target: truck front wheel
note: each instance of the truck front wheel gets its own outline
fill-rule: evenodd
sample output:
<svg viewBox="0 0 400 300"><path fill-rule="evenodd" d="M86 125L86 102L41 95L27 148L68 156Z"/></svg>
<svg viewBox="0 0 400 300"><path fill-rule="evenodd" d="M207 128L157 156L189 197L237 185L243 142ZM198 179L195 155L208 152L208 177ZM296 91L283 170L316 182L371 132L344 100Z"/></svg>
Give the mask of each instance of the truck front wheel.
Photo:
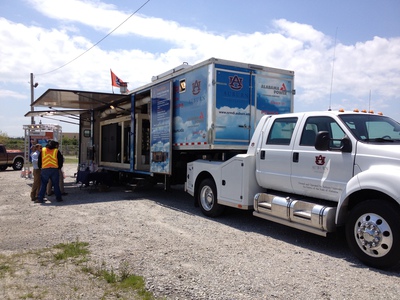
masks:
<svg viewBox="0 0 400 300"><path fill-rule="evenodd" d="M200 185L198 191L198 201L200 205L203 214L209 217L217 217L223 213L225 207L217 203L217 192L215 184L213 180L208 178L203 180Z"/></svg>
<svg viewBox="0 0 400 300"><path fill-rule="evenodd" d="M21 159L16 159L13 164L13 166L12 166L14 170L21 170L23 167L23 160Z"/></svg>
<svg viewBox="0 0 400 300"><path fill-rule="evenodd" d="M350 213L349 219L346 225L346 235L347 241L351 250L358 259L367 265L378 268L384 268L394 265L400 261L400 214L398 208L391 204L382 200L368 200L357 205Z"/></svg>

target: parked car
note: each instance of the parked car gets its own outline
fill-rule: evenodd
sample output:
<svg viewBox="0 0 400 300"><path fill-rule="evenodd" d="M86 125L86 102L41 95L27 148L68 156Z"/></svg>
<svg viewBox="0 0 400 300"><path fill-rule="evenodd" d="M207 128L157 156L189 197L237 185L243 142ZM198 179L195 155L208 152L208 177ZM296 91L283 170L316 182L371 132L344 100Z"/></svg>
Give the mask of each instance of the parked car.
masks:
<svg viewBox="0 0 400 300"><path fill-rule="evenodd" d="M11 167L15 170L20 170L23 168L24 162L24 152L17 150L7 150L5 146L0 144L0 171L4 171L5 170L9 167Z"/></svg>

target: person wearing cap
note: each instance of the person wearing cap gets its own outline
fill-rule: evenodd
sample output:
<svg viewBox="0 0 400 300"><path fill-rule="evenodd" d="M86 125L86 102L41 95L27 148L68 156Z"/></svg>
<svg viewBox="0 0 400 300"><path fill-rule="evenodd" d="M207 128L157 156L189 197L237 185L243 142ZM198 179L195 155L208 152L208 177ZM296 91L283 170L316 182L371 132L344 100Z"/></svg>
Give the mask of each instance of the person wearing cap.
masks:
<svg viewBox="0 0 400 300"><path fill-rule="evenodd" d="M38 165L38 161L39 155L42 149L42 147L40 144L36 144L31 147L32 153L31 152L31 157L33 169L33 182L30 195L31 197L32 202L33 201L37 200L41 184L41 171Z"/></svg>
<svg viewBox="0 0 400 300"><path fill-rule="evenodd" d="M47 184L50 178L54 187L54 191L56 195L56 201L58 202L63 201L62 196L59 185L59 169L61 169L63 165L63 157L61 153L57 147L57 142L51 139L45 147L44 147L39 155L38 161L38 165L41 170L41 185L39 193L38 198L34 203L44 203L44 196L46 191Z"/></svg>
<svg viewBox="0 0 400 300"><path fill-rule="evenodd" d="M60 175L59 176L59 184L60 190L63 196L64 196L69 194L65 192L64 185L64 174L61 168L59 170ZM51 180L52 179L50 179L47 185L46 192L47 195L50 196L54 194L54 193L52 189L53 184ZM59 144L57 141L56 143L56 147L58 150L59 146Z"/></svg>

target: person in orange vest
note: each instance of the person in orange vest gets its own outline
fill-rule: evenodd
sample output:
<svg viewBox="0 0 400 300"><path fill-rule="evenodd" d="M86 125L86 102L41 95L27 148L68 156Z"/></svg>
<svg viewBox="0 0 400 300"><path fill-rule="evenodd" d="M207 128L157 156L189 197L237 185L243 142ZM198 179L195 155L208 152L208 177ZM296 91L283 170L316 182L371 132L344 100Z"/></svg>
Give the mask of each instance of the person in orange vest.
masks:
<svg viewBox="0 0 400 300"><path fill-rule="evenodd" d="M65 192L64 185L64 174L61 168L59 170L60 175L59 177L60 183L59 181L60 190L63 196L67 195L68 193ZM51 179L50 179L47 185L46 194L49 196L53 195L55 193L52 191L52 187L53 185ZM59 148L59 144L60 143L56 142L56 148Z"/></svg>
<svg viewBox="0 0 400 300"><path fill-rule="evenodd" d="M46 190L47 184L50 179L53 184L55 194L56 196L56 201L59 202L63 201L62 199L62 195L60 190L59 181L60 172L59 171L63 165L63 157L61 153L57 147L57 142L51 139L45 147L44 147L39 155L38 161L38 165L41 170L41 185L39 193L38 198L34 203L44 203L44 197Z"/></svg>

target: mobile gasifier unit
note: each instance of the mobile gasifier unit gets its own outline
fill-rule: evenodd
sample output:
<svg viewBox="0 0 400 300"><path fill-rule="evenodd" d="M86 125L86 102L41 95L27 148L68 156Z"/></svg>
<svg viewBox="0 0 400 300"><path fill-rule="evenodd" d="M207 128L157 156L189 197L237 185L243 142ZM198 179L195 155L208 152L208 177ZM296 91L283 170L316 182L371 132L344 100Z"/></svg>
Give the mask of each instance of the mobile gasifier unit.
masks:
<svg viewBox="0 0 400 300"><path fill-rule="evenodd" d="M236 154L246 152L250 139L258 122L263 115L293 112L294 73L295 72L212 58L198 64L191 66L185 64L152 78L152 82L130 92L128 101L96 110L92 119L89 115L81 114L82 133L93 127L93 144L89 145L92 150L87 157L92 159L101 167L112 170L153 176L169 183L184 183L186 175L186 163L199 158L226 159ZM89 118L92 122L83 122Z"/></svg>
<svg viewBox="0 0 400 300"><path fill-rule="evenodd" d="M226 159L235 155L246 152L250 139L259 120L266 114L276 114L292 112L293 108L294 82L294 72L250 64L212 58L194 65L184 64L152 78L152 82L122 95L77 91L49 91L38 99L37 105L55 106L60 105L65 108L85 110L80 112L80 163L94 164L103 169L117 172L126 176L149 176L160 182L171 184L185 182L187 163L199 158ZM57 99L63 98L65 103L57 103Z"/></svg>

